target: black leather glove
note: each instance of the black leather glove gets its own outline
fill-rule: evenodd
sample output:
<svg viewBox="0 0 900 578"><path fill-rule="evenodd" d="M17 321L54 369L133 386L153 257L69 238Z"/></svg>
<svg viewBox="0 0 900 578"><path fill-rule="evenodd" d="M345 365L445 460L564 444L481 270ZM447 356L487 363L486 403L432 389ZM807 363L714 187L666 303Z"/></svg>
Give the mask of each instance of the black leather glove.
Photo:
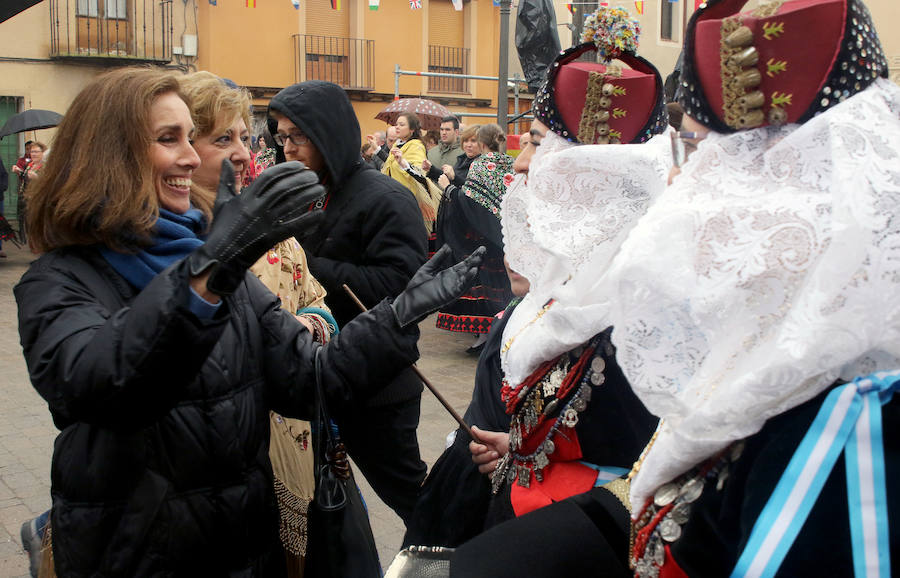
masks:
<svg viewBox="0 0 900 578"><path fill-rule="evenodd" d="M234 169L229 160L223 160L211 228L204 245L189 256L190 274L196 276L212 268L206 287L212 292L222 296L230 295L239 286L248 268L277 243L298 234L315 223L321 216L322 210L309 211L310 205L325 192L315 173L299 162L293 161L273 166L265 171L239 195L235 193Z"/></svg>
<svg viewBox="0 0 900 578"><path fill-rule="evenodd" d="M486 249L482 245L464 260L452 266L447 267L452 261L452 251L446 243L435 255L416 272L402 293L395 298L392 304L392 309L399 325L404 327L412 323L417 323L433 312L457 299L472 283L482 262Z"/></svg>

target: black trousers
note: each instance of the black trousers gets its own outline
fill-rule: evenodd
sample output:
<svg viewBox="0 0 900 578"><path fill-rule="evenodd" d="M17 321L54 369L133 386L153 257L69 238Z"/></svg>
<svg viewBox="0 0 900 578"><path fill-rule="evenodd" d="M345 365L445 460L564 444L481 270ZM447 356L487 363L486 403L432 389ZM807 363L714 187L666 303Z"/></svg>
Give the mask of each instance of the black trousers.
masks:
<svg viewBox="0 0 900 578"><path fill-rule="evenodd" d="M427 468L420 455L416 429L419 424L421 392L410 399L383 405L366 404L340 416L337 420L341 435L350 455L378 496L407 524L412 514Z"/></svg>

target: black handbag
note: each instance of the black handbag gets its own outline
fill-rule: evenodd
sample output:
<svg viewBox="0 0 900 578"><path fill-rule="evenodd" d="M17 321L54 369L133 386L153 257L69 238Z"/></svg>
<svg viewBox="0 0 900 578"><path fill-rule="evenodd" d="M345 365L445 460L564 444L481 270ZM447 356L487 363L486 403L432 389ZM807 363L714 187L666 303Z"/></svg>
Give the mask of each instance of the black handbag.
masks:
<svg viewBox="0 0 900 578"><path fill-rule="evenodd" d="M310 505L308 519L308 542L305 575L314 578L380 578L382 574L376 546L366 508L353 476L346 450L336 430L332 426L327 409L321 377L320 349L315 357L317 408L313 428L316 475L314 499Z"/></svg>

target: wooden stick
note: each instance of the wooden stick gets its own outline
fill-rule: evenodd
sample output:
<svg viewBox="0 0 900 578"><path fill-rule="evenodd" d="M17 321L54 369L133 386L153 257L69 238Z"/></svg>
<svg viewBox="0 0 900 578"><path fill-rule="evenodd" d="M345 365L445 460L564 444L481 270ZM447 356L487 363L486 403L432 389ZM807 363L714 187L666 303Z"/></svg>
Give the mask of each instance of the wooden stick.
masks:
<svg viewBox="0 0 900 578"><path fill-rule="evenodd" d="M482 443L480 439L476 436L471 428L435 387L431 383L414 363L411 368L418 377L456 421L468 434L475 442ZM349 296L363 312L369 311L366 307L345 283L341 286Z"/></svg>

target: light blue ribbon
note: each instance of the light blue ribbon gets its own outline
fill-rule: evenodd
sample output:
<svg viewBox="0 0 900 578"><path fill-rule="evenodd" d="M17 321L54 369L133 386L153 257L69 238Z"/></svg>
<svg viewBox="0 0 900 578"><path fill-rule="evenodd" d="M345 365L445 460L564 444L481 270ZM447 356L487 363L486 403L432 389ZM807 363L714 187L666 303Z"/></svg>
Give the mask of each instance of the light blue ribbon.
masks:
<svg viewBox="0 0 900 578"><path fill-rule="evenodd" d="M881 416L881 406L889 402L900 385L900 370L889 372L881 372L858 378L831 391L796 451L753 528L750 538L732 573L731 578L775 576L805 522L841 452L845 453L852 547L855 573L857 577L890 577L890 560L886 486Z"/></svg>

